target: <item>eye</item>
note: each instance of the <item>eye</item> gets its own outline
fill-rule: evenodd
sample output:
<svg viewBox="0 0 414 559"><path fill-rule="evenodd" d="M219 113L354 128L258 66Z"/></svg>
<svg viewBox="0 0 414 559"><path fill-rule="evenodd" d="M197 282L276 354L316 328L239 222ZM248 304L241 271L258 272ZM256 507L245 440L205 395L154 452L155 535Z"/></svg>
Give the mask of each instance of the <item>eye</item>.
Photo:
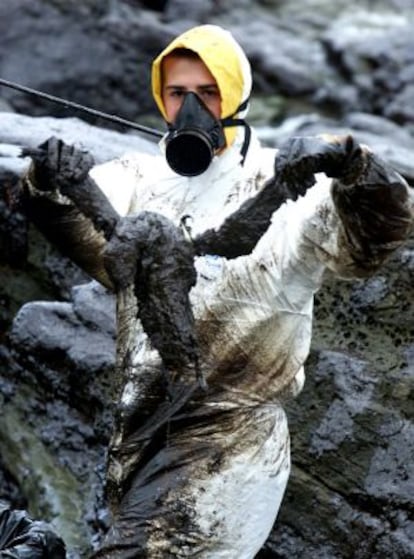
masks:
<svg viewBox="0 0 414 559"><path fill-rule="evenodd" d="M169 87L164 90L163 95L165 99L177 100L181 100L185 94L185 90L182 88L177 87L177 88L173 87Z"/></svg>
<svg viewBox="0 0 414 559"><path fill-rule="evenodd" d="M208 99L210 100L220 98L219 93L217 89L205 89L207 90L203 90L201 95L202 95L203 98Z"/></svg>
<svg viewBox="0 0 414 559"><path fill-rule="evenodd" d="M183 97L184 95L184 91L182 90L174 90L169 93L170 98L171 97L174 98L178 98L178 99Z"/></svg>

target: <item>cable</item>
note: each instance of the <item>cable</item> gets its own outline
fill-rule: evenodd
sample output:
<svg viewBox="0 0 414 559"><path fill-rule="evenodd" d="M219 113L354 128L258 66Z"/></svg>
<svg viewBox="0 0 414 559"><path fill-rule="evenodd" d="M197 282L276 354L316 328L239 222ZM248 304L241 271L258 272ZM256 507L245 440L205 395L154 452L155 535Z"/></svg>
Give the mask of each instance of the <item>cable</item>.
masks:
<svg viewBox="0 0 414 559"><path fill-rule="evenodd" d="M161 131L135 123L126 119L110 114L99 111L95 109L42 92L4 79L0 78L0 85L31 95L39 98L44 99L67 108L73 108L80 111L109 121L138 130L138 131L160 138L164 135Z"/></svg>

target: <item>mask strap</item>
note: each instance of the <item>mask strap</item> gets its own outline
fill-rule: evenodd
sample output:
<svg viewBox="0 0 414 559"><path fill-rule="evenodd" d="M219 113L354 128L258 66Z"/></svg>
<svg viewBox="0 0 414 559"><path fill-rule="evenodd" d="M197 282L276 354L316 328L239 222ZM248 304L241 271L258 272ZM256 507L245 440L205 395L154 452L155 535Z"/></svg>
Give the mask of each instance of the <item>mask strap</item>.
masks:
<svg viewBox="0 0 414 559"><path fill-rule="evenodd" d="M243 126L245 131L244 140L240 152L242 158L241 163L243 167L245 160L250 143L251 137L251 128L244 119L238 119L232 118L237 114L242 111L246 109L249 101L249 97L239 106L233 114L226 118L221 120L222 127L239 126Z"/></svg>

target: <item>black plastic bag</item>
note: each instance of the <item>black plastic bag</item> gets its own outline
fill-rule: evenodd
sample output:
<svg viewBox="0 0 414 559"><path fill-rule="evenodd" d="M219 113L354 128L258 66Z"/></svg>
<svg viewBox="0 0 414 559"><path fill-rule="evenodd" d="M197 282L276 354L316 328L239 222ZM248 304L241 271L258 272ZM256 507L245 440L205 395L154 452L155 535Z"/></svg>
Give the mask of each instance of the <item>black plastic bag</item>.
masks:
<svg viewBox="0 0 414 559"><path fill-rule="evenodd" d="M0 559L65 559L66 555L64 542L55 534L47 523L40 521L33 521L29 516L27 512L23 510L13 510L5 502L0 502Z"/></svg>

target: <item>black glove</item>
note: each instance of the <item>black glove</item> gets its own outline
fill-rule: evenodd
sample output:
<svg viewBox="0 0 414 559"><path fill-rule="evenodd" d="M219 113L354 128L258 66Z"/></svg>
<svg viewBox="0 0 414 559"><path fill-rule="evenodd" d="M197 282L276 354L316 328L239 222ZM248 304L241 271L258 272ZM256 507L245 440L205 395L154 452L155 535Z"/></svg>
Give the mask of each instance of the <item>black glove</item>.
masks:
<svg viewBox="0 0 414 559"><path fill-rule="evenodd" d="M87 176L89 171L94 164L93 156L86 151L75 148L74 146L65 144L62 140L52 136L35 150L29 150L28 154L32 157L33 164L32 175L36 188L45 191L52 191L58 189L64 194L68 185L83 182Z"/></svg>
<svg viewBox="0 0 414 559"><path fill-rule="evenodd" d="M91 154L86 151L78 149L71 145L66 144L55 137L51 137L35 150L27 150L26 155L32 156L33 164L30 177L38 190L47 191L58 191L69 198L80 212L91 220L98 231L102 231L107 239L111 236L114 227L119 217L109 201L88 173L95 163Z"/></svg>
<svg viewBox="0 0 414 559"><path fill-rule="evenodd" d="M293 137L281 145L275 160L275 179L277 183L283 184L289 198L296 200L298 196L304 195L309 188L315 184L314 173L324 172L327 176L339 179L346 184L350 184L356 180L363 170L365 159L361 146L357 143L351 135L345 136L333 136L323 135L312 137Z"/></svg>

